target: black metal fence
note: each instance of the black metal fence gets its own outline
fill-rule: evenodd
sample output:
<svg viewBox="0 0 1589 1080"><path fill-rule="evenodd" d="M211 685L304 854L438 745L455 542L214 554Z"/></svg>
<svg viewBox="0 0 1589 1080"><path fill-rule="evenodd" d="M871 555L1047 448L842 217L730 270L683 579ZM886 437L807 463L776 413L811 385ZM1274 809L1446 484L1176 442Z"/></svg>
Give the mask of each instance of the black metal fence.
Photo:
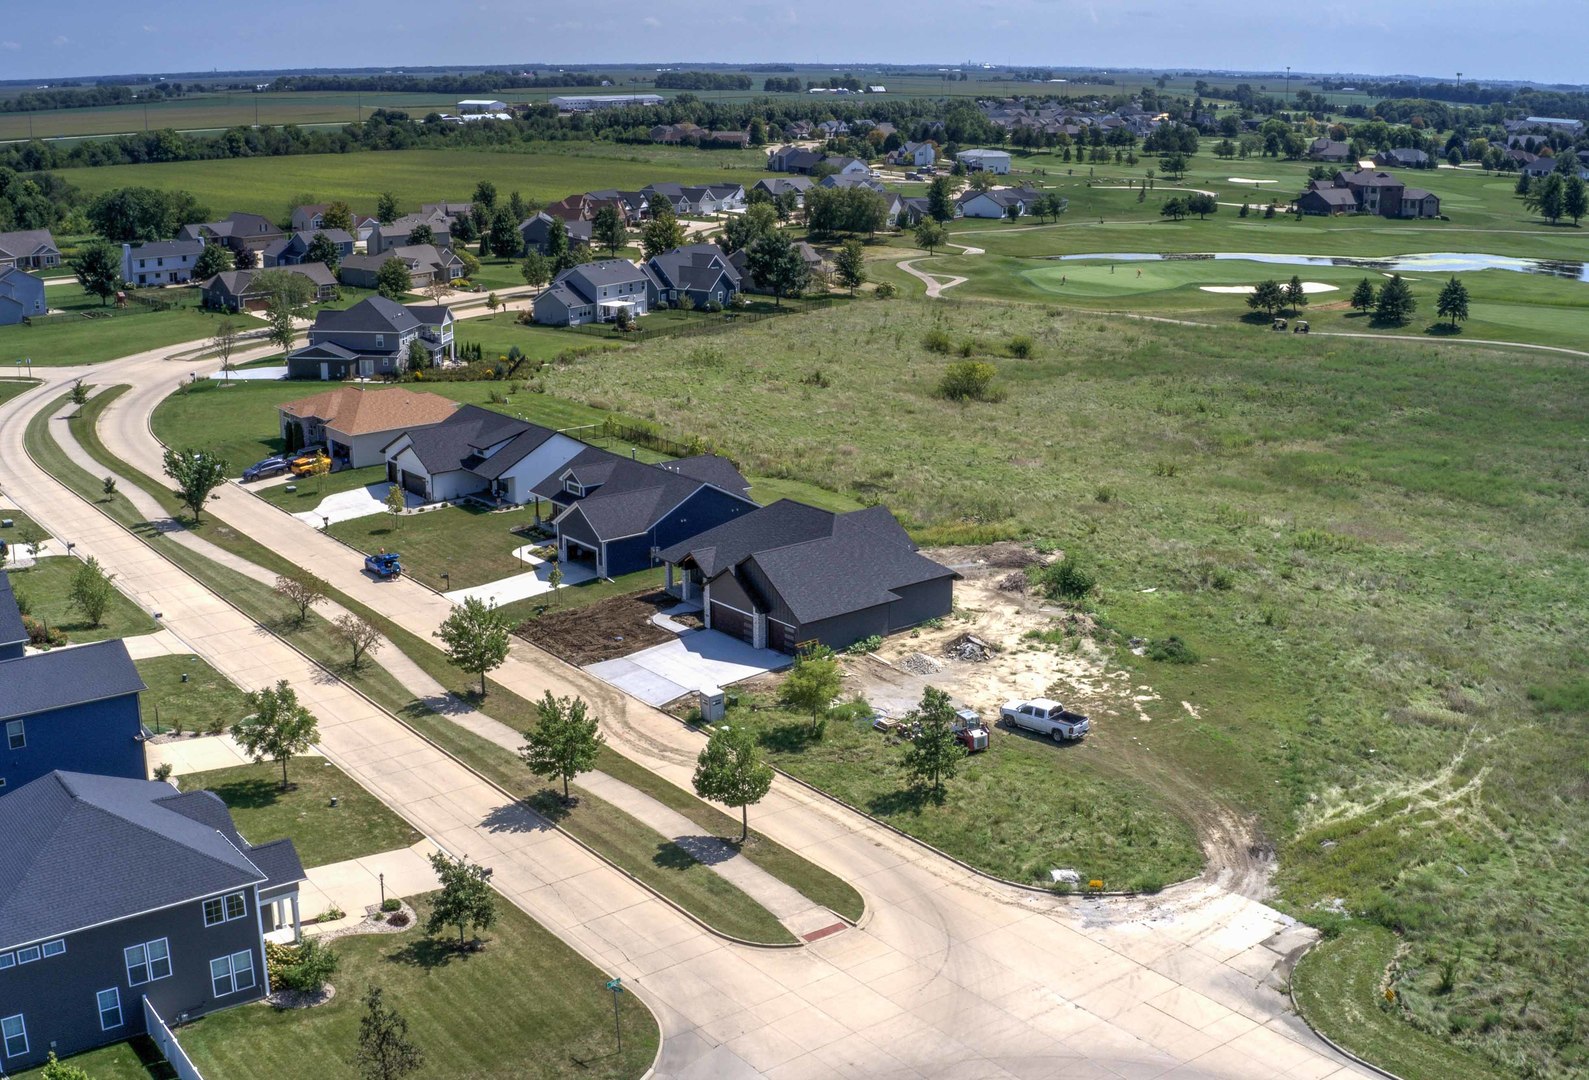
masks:
<svg viewBox="0 0 1589 1080"><path fill-rule="evenodd" d="M619 330L616 323L590 323L567 327L569 331L596 338L636 342L674 336L700 336L724 333L769 319L827 309L836 302L833 297L807 300L790 301L787 306L763 311L725 311L718 313L701 312L686 319L647 326L643 318L634 322L634 330Z"/></svg>

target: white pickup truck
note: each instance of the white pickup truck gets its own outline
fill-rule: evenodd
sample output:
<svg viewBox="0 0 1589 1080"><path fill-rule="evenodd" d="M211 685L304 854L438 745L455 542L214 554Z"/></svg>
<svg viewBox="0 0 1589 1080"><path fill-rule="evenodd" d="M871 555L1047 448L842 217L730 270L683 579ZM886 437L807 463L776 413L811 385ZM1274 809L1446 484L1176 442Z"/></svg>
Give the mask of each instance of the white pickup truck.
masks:
<svg viewBox="0 0 1589 1080"><path fill-rule="evenodd" d="M1056 741L1072 741L1082 739L1091 728L1088 716L1067 711L1059 702L1044 698L1026 701L1008 701L1001 707L1000 718L1013 726L1051 737Z"/></svg>

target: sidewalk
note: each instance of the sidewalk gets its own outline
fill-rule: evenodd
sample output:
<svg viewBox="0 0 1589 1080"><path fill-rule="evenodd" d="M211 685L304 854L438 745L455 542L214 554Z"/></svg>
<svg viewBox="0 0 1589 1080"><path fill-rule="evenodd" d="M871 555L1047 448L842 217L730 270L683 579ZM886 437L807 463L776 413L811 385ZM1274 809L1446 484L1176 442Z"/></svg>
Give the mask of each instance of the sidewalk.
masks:
<svg viewBox="0 0 1589 1080"><path fill-rule="evenodd" d="M366 906L377 906L381 902L384 874L384 896L404 897L437 889L436 875L427 860L439 848L428 840L421 840L410 847L306 869L306 880L299 886L299 907L304 937L315 936L355 924L364 918ZM343 919L310 924L311 920L333 907L345 913Z"/></svg>

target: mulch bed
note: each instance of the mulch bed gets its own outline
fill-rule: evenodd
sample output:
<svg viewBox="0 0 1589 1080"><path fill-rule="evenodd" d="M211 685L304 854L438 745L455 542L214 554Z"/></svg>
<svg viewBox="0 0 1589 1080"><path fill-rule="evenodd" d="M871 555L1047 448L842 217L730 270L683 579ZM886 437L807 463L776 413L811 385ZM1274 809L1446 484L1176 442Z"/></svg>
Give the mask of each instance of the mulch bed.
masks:
<svg viewBox="0 0 1589 1080"><path fill-rule="evenodd" d="M645 648L666 642L676 635L650 622L652 616L678 603L678 599L661 590L648 593L614 597L565 611L550 611L538 618L525 621L515 630L519 636L572 664L582 666L628 655ZM690 625L690 617L680 617L675 620Z"/></svg>

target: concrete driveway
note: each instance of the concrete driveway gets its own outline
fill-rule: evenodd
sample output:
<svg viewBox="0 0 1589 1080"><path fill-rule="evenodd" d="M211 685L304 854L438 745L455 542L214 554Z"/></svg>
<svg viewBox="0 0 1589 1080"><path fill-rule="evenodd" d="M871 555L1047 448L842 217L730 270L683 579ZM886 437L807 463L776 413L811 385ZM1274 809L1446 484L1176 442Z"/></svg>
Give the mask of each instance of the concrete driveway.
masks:
<svg viewBox="0 0 1589 1080"><path fill-rule="evenodd" d="M515 549L514 555L533 568L529 572L466 588L454 590L443 595L449 600L461 606L468 598L477 598L489 605L504 605L515 601L549 593L552 587L548 577L555 563L528 554L531 545ZM563 577L559 586L564 588L594 579L596 575L594 570L582 564L569 562L563 565Z"/></svg>
<svg viewBox="0 0 1589 1080"><path fill-rule="evenodd" d="M391 487L391 482L383 481L349 491L341 492L326 496L314 510L296 513L293 516L315 528L321 527L327 517L333 523L350 520L385 512L385 500ZM405 502L410 510L424 504L417 495L405 492Z"/></svg>
<svg viewBox="0 0 1589 1080"><path fill-rule="evenodd" d="M790 665L790 656L772 650L756 649L739 639L717 631L701 629L691 631L673 640L621 658L589 665L584 670L649 704L661 705L693 692L709 691Z"/></svg>

